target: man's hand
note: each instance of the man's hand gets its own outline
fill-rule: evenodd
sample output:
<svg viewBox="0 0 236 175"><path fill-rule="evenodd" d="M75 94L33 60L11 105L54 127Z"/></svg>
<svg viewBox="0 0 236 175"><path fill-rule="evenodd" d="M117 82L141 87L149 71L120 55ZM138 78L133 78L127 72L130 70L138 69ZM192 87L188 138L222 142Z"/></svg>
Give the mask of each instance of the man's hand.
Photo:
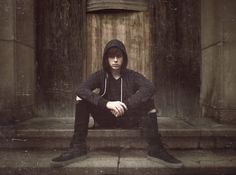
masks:
<svg viewBox="0 0 236 175"><path fill-rule="evenodd" d="M117 117L122 116L124 113L126 109L127 111L127 107L123 102L117 101L109 101L108 103L107 101L106 107L111 110L112 114L116 116Z"/></svg>

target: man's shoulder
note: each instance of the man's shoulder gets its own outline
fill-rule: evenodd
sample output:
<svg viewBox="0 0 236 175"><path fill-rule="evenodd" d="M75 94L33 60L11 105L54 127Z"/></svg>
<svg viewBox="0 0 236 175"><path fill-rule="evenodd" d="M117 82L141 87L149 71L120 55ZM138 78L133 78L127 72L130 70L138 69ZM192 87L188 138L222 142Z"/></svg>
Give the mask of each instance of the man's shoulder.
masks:
<svg viewBox="0 0 236 175"><path fill-rule="evenodd" d="M98 79L102 78L106 76L106 72L102 69L100 70L98 70L92 73L88 76L88 79Z"/></svg>
<svg viewBox="0 0 236 175"><path fill-rule="evenodd" d="M126 74L129 75L142 75L142 74L134 70L130 69L126 69Z"/></svg>
<svg viewBox="0 0 236 175"><path fill-rule="evenodd" d="M105 75L107 73L102 69L96 71L92 73L90 74L92 75Z"/></svg>

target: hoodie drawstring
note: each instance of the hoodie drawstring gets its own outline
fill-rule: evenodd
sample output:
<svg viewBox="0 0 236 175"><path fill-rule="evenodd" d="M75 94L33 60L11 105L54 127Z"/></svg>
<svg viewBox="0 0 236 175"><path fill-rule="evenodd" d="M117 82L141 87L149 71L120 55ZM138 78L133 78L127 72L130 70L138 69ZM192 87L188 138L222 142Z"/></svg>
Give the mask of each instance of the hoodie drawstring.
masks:
<svg viewBox="0 0 236 175"><path fill-rule="evenodd" d="M121 94L120 101L123 102L123 78L121 78ZM105 78L104 87L104 91L102 95L100 96L104 96L106 92L107 88L107 77Z"/></svg>
<svg viewBox="0 0 236 175"><path fill-rule="evenodd" d="M123 78L121 78L121 102L123 102Z"/></svg>
<svg viewBox="0 0 236 175"><path fill-rule="evenodd" d="M104 91L102 95L100 96L104 96L106 92L107 86L107 76L105 79L104 85L105 83L104 87L105 85L104 90Z"/></svg>

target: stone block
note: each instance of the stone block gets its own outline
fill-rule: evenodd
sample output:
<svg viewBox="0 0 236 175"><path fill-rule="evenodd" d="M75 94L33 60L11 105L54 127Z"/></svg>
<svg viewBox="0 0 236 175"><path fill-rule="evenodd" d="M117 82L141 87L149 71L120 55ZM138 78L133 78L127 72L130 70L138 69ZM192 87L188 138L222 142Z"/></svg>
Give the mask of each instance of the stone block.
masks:
<svg viewBox="0 0 236 175"><path fill-rule="evenodd" d="M199 148L199 146L200 138L198 137L170 137L166 138L166 137L162 139L164 144L167 148L172 149L195 149Z"/></svg>
<svg viewBox="0 0 236 175"><path fill-rule="evenodd" d="M216 148L221 149L235 149L236 147L236 142L235 137L217 137L216 140Z"/></svg>
<svg viewBox="0 0 236 175"><path fill-rule="evenodd" d="M15 124L14 123L14 119L15 113L13 109L1 109L0 112L0 117L1 115L0 120L0 126L11 125ZM4 143L4 140L3 141Z"/></svg>
<svg viewBox="0 0 236 175"><path fill-rule="evenodd" d="M67 174L74 175L84 175L113 174L117 174L117 170L118 154L114 152L93 152L88 154L88 158L84 160L71 164L63 168L54 168L50 167L51 159L62 153L58 151L43 151L19 150L17 151L1 151L0 154L1 158L0 163L0 174L5 174L9 175L16 174L25 175L29 174L38 175L48 175L46 174L55 175L69 175Z"/></svg>
<svg viewBox="0 0 236 175"><path fill-rule="evenodd" d="M15 4L13 0L1 0L0 3L0 40L14 40L15 36L15 30L14 32L15 26Z"/></svg>
<svg viewBox="0 0 236 175"><path fill-rule="evenodd" d="M199 144L199 148L204 149L215 149L216 147L216 140L214 136L210 137L201 137Z"/></svg>
<svg viewBox="0 0 236 175"><path fill-rule="evenodd" d="M39 104L36 108L36 115L40 116L49 117L62 117L60 118L67 117L74 117L74 110L75 106L71 92L61 92L60 90L56 92L52 92L54 91L44 93L43 96L40 97L40 106Z"/></svg>
<svg viewBox="0 0 236 175"><path fill-rule="evenodd" d="M88 158L83 161L77 162L68 166L69 168L71 167L75 167L79 168L80 171L78 173L89 175L94 174L117 174L118 162L119 158L118 156L118 152L107 152L99 151L97 152L91 152L88 154Z"/></svg>
<svg viewBox="0 0 236 175"><path fill-rule="evenodd" d="M29 106L34 104L34 99L36 80L36 75L35 54L33 49L21 44L17 43L16 44L16 56L15 60L16 64L15 70L16 74L16 86L15 84L16 91L17 105L18 107Z"/></svg>
<svg viewBox="0 0 236 175"><path fill-rule="evenodd" d="M227 20L233 22L231 23L235 22L236 13L235 12L236 5L236 1L232 0L227 0L221 1L223 0L218 0L220 4L220 6L224 7L219 9L223 10L222 11L223 16L223 20L225 21Z"/></svg>
<svg viewBox="0 0 236 175"><path fill-rule="evenodd" d="M236 28L236 14L233 15L235 16L230 18L226 20L225 20L222 22L224 26L224 30L222 34L226 45L227 43L228 45L228 42L232 43L232 41L235 45L236 40L236 36L235 32Z"/></svg>
<svg viewBox="0 0 236 175"><path fill-rule="evenodd" d="M15 86L14 88L15 83L14 74L14 63L15 65L14 58L14 43L11 41L0 41L0 85L0 110L7 109L11 108L14 103L14 94Z"/></svg>
<svg viewBox="0 0 236 175"><path fill-rule="evenodd" d="M215 106L219 106L219 103L223 103L220 101L221 87L224 85L221 81L222 73L220 67L221 69L220 63L220 59L223 55L221 53L222 47L219 45L217 45L204 50L203 49L202 56L202 77L201 92L200 99L202 104L207 105L214 107Z"/></svg>
<svg viewBox="0 0 236 175"><path fill-rule="evenodd" d="M16 40L21 43L23 43L33 48L35 47L35 27L34 8L34 0L16 0Z"/></svg>
<svg viewBox="0 0 236 175"><path fill-rule="evenodd" d="M201 31L202 35L201 36L202 48L205 48L222 40L221 38L222 32L221 14L215 9L218 9L218 2L217 4L215 0L206 0L208 1L202 0L201 10L201 27L202 25Z"/></svg>
<svg viewBox="0 0 236 175"><path fill-rule="evenodd" d="M120 154L120 155L119 174L124 175L134 175L132 174L139 175L146 175L150 174L154 175L159 174L158 171L158 169L164 168L164 166L158 163L147 159L147 155L145 151L139 150L141 151L123 150Z"/></svg>
<svg viewBox="0 0 236 175"><path fill-rule="evenodd" d="M236 86L236 78L235 80L236 74L235 68L236 66L236 58L235 60L236 54L236 33L235 35L236 27L236 23L235 21L234 29L235 30L228 33L227 32L230 41L227 41L224 45L224 60L223 64L224 68L224 77L223 81L224 87L224 109L229 110L236 110L236 90L235 92Z"/></svg>
<svg viewBox="0 0 236 175"><path fill-rule="evenodd" d="M225 109L227 110L219 110L219 113L218 111L220 122L224 123L235 124L236 124L236 110L228 109L230 110Z"/></svg>

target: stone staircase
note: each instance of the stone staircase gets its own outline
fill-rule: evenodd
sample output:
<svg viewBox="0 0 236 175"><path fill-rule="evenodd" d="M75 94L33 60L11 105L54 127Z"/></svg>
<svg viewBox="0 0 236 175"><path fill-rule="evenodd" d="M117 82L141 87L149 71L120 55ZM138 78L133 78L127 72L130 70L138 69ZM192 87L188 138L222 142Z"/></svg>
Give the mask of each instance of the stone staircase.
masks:
<svg viewBox="0 0 236 175"><path fill-rule="evenodd" d="M171 153L184 162L184 167L180 169L170 169L147 159L145 149L147 145L142 137L142 132L135 129L126 130L120 129L90 129L88 136L88 144L90 147L90 151L88 159L75 163L63 168L57 169L50 167L50 160L59 154L68 147L73 131L74 119L68 118L35 118L18 124L14 127L6 128L1 128L0 155L0 174L25 174L86 174L93 175L102 174L106 175L110 174L119 175L117 174L125 175L129 174L166 175L173 174L180 175L184 174L193 175L220 174L236 174L236 130L235 126L219 124L209 120L203 119L187 122L179 119L159 117L158 120L160 131L164 143Z"/></svg>

